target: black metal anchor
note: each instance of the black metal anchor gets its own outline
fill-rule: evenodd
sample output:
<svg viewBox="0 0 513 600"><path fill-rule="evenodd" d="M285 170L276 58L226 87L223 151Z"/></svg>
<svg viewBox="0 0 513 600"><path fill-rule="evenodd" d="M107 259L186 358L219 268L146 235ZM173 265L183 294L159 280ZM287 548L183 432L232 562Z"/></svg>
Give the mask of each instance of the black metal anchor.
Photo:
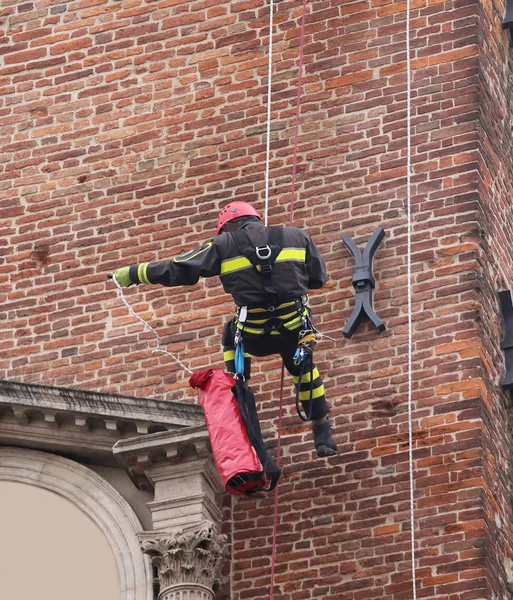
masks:
<svg viewBox="0 0 513 600"><path fill-rule="evenodd" d="M513 401L513 304L511 290L505 290L498 293L502 316L503 317L504 335L499 347L503 350L505 359L505 375L502 384L502 388L509 391Z"/></svg>
<svg viewBox="0 0 513 600"><path fill-rule="evenodd" d="M342 234L342 240L353 256L355 260L355 271L352 278L352 282L355 292L355 306L349 319L342 331L345 338L351 338L362 320L366 316L369 318L378 333L382 333L386 328L384 324L375 312L372 306L372 291L375 286L375 281L372 271L372 260L377 249L382 240L385 236L385 232L381 227L377 227L364 248L363 254L356 245L348 234Z"/></svg>

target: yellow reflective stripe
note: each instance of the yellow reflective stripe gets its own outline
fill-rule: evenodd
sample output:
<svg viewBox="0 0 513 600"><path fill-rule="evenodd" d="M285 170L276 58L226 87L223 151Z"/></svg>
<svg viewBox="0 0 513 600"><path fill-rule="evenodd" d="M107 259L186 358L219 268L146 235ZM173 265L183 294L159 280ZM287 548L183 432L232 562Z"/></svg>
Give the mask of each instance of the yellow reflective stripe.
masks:
<svg viewBox="0 0 513 600"><path fill-rule="evenodd" d="M227 351L223 352L223 360L226 361L234 360L235 356L235 351L233 350L229 350L231 351ZM244 358L250 358L252 355L248 353L244 352Z"/></svg>
<svg viewBox="0 0 513 600"><path fill-rule="evenodd" d="M149 284L150 283L147 276L147 270L149 263L142 263L138 265L137 275L140 282Z"/></svg>
<svg viewBox="0 0 513 600"><path fill-rule="evenodd" d="M221 265L220 274L223 275L239 270L252 267L251 262L245 257L240 256L235 258L222 261Z"/></svg>
<svg viewBox="0 0 513 600"><path fill-rule="evenodd" d="M249 320L249 318L246 322L246 323L257 324L266 323L269 319L267 318L265 319L255 320L253 319ZM291 313L286 314L288 315L283 315L277 318L284 321L293 316L296 315L296 311Z"/></svg>
<svg viewBox="0 0 513 600"><path fill-rule="evenodd" d="M193 250L187 253L181 257L180 256L175 258L173 262L185 262L194 258L206 251L209 250L212 245L212 242L208 242L195 251Z"/></svg>
<svg viewBox="0 0 513 600"><path fill-rule="evenodd" d="M276 259L277 262L285 261L289 260L306 261L306 249L292 248L288 248L281 250Z"/></svg>
<svg viewBox="0 0 513 600"><path fill-rule="evenodd" d="M315 399L322 396L325 393L323 384L320 387L316 388L312 391L312 399ZM306 401L310 399L310 390L302 392L299 393L299 399L303 401Z"/></svg>
<svg viewBox="0 0 513 600"><path fill-rule="evenodd" d="M259 335L260 334L264 334L264 329L259 327L259 329L248 327L246 321L246 324L242 325L239 323L237 323L237 328L242 331L250 333ZM297 318L293 320L283 324L285 328L291 331L297 328L293 325L301 325L301 317L297 317ZM271 330L270 333L272 335L281 335L281 332L277 330ZM252 322L255 323L255 321Z"/></svg>
<svg viewBox="0 0 513 600"><path fill-rule="evenodd" d="M248 327L247 326L243 327L237 324L237 328L244 331L245 333L249 333L257 335L260 335L264 333L263 329L256 329ZM270 335L281 335L280 331L275 330L270 331Z"/></svg>
<svg viewBox="0 0 513 600"><path fill-rule="evenodd" d="M220 274L223 275L239 270L252 267L251 262L245 257L240 256L222 261ZM299 261L306 262L306 249L292 248L287 248L282 250L281 250L276 259L277 262L290 261ZM255 312L261 309L254 309Z"/></svg>
<svg viewBox="0 0 513 600"><path fill-rule="evenodd" d="M294 305L295 305L295 301L291 301L293 302L289 302L278 305L280 306L275 307L275 311ZM268 308L257 308L253 309L248 309L248 313L263 312L268 312Z"/></svg>
<svg viewBox="0 0 513 600"><path fill-rule="evenodd" d="M307 383L311 381L312 379L312 374L314 380L319 377L320 377L320 375L317 368L314 368L313 372L310 372L303 375L301 379L301 383ZM299 377L293 376L294 383L298 384L299 378Z"/></svg>
<svg viewBox="0 0 513 600"><path fill-rule="evenodd" d="M298 317L288 322L283 325L288 329L291 330L295 329L293 326L293 325L302 323L301 322L301 316Z"/></svg>

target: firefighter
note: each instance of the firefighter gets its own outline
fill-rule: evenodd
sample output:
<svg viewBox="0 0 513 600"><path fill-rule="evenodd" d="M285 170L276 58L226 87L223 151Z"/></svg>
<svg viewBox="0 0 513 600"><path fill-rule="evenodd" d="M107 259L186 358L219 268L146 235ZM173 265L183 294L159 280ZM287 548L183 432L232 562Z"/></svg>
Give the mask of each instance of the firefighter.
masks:
<svg viewBox="0 0 513 600"><path fill-rule="evenodd" d="M136 264L118 269L114 274L119 284L125 288L133 284L158 284L166 286L195 285L201 277L220 276L224 290L232 296L237 307L236 316L225 324L222 340L225 365L229 373L239 373L247 382L251 375L251 356L281 355L287 370L293 377L299 399L311 425L317 456L324 457L337 454L337 447L332 437L328 415L330 411L326 398L322 380L311 356L315 342L315 331L310 319L310 310L303 301L309 290L322 288L326 282L326 266L309 234L296 227L265 227L255 209L246 202L236 201L228 204L220 211L217 221L217 236L207 243L170 261ZM238 368L236 362L238 345L244 352L238 355Z"/></svg>

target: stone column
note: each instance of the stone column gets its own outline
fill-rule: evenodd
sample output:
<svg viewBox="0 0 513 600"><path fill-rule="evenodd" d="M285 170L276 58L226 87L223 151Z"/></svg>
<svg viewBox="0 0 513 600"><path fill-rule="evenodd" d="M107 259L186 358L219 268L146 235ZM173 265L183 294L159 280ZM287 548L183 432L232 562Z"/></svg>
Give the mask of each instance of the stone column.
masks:
<svg viewBox="0 0 513 600"><path fill-rule="evenodd" d="M220 582L220 570L226 555L226 536L217 534L216 529L211 522L205 521L203 523L183 529L178 532L155 531L143 533L139 535L142 551L149 556L153 566L157 568L160 588L158 600L213 600L216 589Z"/></svg>
<svg viewBox="0 0 513 600"><path fill-rule="evenodd" d="M154 499L147 504L151 514L153 530L139 533L141 548L158 572L159 600L213 600L216 588L219 584L220 570L226 555L226 536L218 534L222 516L219 501L224 490L213 461L206 426L195 426L173 431L161 432L119 441L113 448L113 453L125 468L137 486L151 486L154 492Z"/></svg>

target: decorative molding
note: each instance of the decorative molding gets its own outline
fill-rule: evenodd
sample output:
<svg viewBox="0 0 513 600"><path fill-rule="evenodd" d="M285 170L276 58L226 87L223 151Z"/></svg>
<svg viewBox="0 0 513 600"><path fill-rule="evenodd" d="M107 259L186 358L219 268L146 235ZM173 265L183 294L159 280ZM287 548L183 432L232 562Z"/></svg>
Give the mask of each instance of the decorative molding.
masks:
<svg viewBox="0 0 513 600"><path fill-rule="evenodd" d="M88 468L66 458L31 450L7 447L0 447L0 480L18 482L43 488L63 496L80 508L94 521L107 538L117 562L119 572L121 589L121 600L153 600L151 571L148 560L141 555L138 534L142 529L141 523L128 503L109 483Z"/></svg>
<svg viewBox="0 0 513 600"><path fill-rule="evenodd" d="M146 490L149 484L155 492L154 500L147 504L153 516L154 529L160 525L168 530L173 527L181 528L186 524L207 519L217 523L221 521L221 511L217 503L217 496L223 493L224 489L214 464L206 426L202 425L178 430L157 433L118 441L112 450L114 456L129 475L136 486Z"/></svg>
<svg viewBox="0 0 513 600"><path fill-rule="evenodd" d="M160 587L160 599L174 597L174 588L192 586L200 593L209 592L213 599L215 589L220 583L220 571L227 554L227 536L218 534L213 524L208 521L204 522L177 532L156 531L148 532L139 535L142 552L149 556L153 566L157 567Z"/></svg>
<svg viewBox="0 0 513 600"><path fill-rule="evenodd" d="M69 454L111 466L118 465L112 455L112 447L121 439L173 430L183 430L204 425L203 412L198 405L173 402L167 402L71 389L20 383L0 380L0 444Z"/></svg>
<svg viewBox="0 0 513 600"><path fill-rule="evenodd" d="M132 421L138 424L141 429L157 424L180 426L189 426L203 423L203 413L199 405L180 402L165 401L84 390L24 383L4 380L0 380L0 405L21 406L26 410L33 408L44 411L49 408L48 413L69 413L79 416L85 414L110 420L125 421Z"/></svg>
<svg viewBox="0 0 513 600"><path fill-rule="evenodd" d="M113 448L113 455L126 467L136 467L143 469L159 462L165 462L169 464L175 464L182 461L185 456L190 459L211 457L211 450L207 430L203 420L202 424L178 430L166 431L133 438L119 440Z"/></svg>

